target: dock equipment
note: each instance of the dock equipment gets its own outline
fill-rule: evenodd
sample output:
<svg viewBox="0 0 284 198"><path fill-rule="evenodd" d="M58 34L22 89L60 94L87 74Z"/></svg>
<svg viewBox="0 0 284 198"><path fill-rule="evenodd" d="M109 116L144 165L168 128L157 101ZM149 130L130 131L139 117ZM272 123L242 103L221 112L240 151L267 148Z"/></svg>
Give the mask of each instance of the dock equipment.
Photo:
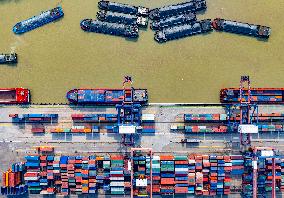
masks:
<svg viewBox="0 0 284 198"><path fill-rule="evenodd" d="M99 9L104 10L115 12L117 12L134 15L141 16L148 16L149 13L149 9L144 7L139 6L139 7L129 5L120 3L103 0L102 0L98 2L98 5Z"/></svg>
<svg viewBox="0 0 284 198"><path fill-rule="evenodd" d="M85 19L81 21L80 25L83 30L88 32L92 32L106 34L112 35L125 37L128 38L138 38L139 35L138 34L139 29L138 29L137 25L129 25L114 23L104 22L96 20L90 19Z"/></svg>
<svg viewBox="0 0 284 198"><path fill-rule="evenodd" d="M12 53L10 54L0 54L0 64L13 64L18 62L17 54L16 53Z"/></svg>
<svg viewBox="0 0 284 198"><path fill-rule="evenodd" d="M157 42L162 43L172 40L173 40L194 35L205 33L212 31L211 23L211 19L207 19L205 20L198 21L192 24L185 24L171 27L160 30L162 31L157 31L155 34L154 38Z"/></svg>
<svg viewBox="0 0 284 198"><path fill-rule="evenodd" d="M148 24L148 19L144 17L140 16L133 15L121 13L119 13L108 11L102 10L98 12L97 13L97 19L101 21L112 23L120 23L128 25L132 25L146 28Z"/></svg>
<svg viewBox="0 0 284 198"><path fill-rule="evenodd" d="M16 24L13 28L13 32L16 34L21 34L37 28L46 24L54 21L64 16L64 13L61 7L60 6L50 10L42 12L42 13L36 16L34 16L26 20L20 22Z"/></svg>
<svg viewBox="0 0 284 198"><path fill-rule="evenodd" d="M124 95L124 99L122 103L123 104L117 104L116 106L118 113L118 121L119 133L122 134L123 139L122 141L124 145L133 145L134 143L134 138L133 136L136 132L136 128L141 125L141 107L143 107L139 104L135 104L133 99L134 95L134 89L132 86L132 78L129 76L125 76L123 84ZM132 88L128 89L130 88L127 89L125 85L126 83L130 83Z"/></svg>
<svg viewBox="0 0 284 198"><path fill-rule="evenodd" d="M213 20L212 24L214 29L221 31L239 34L257 37L268 39L271 33L271 28L266 26L250 24L246 23L239 22L228 20L217 18Z"/></svg>
<svg viewBox="0 0 284 198"><path fill-rule="evenodd" d="M149 16L150 19L154 20L158 20L163 18L167 18L172 16L179 15L187 13L205 10L207 8L206 4L206 0L192 0L188 2L179 3L179 4L165 6L160 8L156 8L151 10Z"/></svg>
<svg viewBox="0 0 284 198"><path fill-rule="evenodd" d="M157 21L153 21L150 26L152 30L161 30L165 28L168 28L173 26L180 25L184 24L191 23L195 22L197 20L196 15L195 13L191 12L190 13L186 13L181 15L174 16L167 18L162 19Z"/></svg>

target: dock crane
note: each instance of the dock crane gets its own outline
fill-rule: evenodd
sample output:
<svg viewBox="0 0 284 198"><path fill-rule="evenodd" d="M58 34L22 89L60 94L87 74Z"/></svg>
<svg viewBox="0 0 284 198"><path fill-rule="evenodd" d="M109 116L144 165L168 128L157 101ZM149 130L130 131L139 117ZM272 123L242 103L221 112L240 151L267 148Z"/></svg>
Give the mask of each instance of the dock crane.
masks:
<svg viewBox="0 0 284 198"><path fill-rule="evenodd" d="M124 98L122 104L116 105L116 108L118 112L118 119L119 133L122 134L122 143L125 145L133 145L134 143L134 139L133 135L135 134L137 126L141 125L141 104L135 104L133 98L134 89L132 85L132 77L130 76L126 76L125 75L123 84ZM126 85L126 84L130 84L130 88Z"/></svg>

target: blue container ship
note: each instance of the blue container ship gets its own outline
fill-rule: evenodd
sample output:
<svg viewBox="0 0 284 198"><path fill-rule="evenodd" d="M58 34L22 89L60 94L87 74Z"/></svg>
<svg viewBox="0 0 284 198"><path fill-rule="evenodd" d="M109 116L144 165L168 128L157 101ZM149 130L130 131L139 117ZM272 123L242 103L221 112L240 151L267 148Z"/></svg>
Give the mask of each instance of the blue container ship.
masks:
<svg viewBox="0 0 284 198"><path fill-rule="evenodd" d="M164 7L152 9L149 14L149 18L153 20L159 20L163 18L167 18L173 16L191 12L201 11L206 9L207 8L206 1L204 0L190 0L192 1L177 4L173 5L169 5Z"/></svg>
<svg viewBox="0 0 284 198"><path fill-rule="evenodd" d="M98 5L99 9L104 10L115 12L123 13L128 14L142 16L148 16L149 12L149 9L144 7L138 7L125 4L115 2L105 1L107 0L102 0L98 2Z"/></svg>
<svg viewBox="0 0 284 198"><path fill-rule="evenodd" d="M194 35L199 34L206 33L213 30L211 24L211 19L205 19L207 20L198 21L192 24L187 24L166 28L156 32L154 38L157 42L162 43L172 40L176 40L177 39Z"/></svg>
<svg viewBox="0 0 284 198"><path fill-rule="evenodd" d="M196 14L194 13L189 13L180 15L176 16L173 16L168 18L162 19L158 21L153 21L151 25L151 29L154 30L161 30L165 28L168 28L174 26L183 24L192 23L196 21Z"/></svg>
<svg viewBox="0 0 284 198"><path fill-rule="evenodd" d="M71 104L78 104L105 105L111 105L122 104L124 100L125 101L127 100L131 100L135 103L140 104L147 104L148 102L148 96L147 89L125 89L127 90L119 89L73 89L73 90L68 91L66 96L68 100ZM125 94L130 91L132 91L131 98L128 98L129 96Z"/></svg>
<svg viewBox="0 0 284 198"><path fill-rule="evenodd" d="M21 34L32 30L42 26L46 24L56 20L64 16L64 15L63 11L61 7L57 7L50 10L42 12L42 13L36 16L34 16L26 20L20 22L16 24L13 28L13 32L16 34Z"/></svg>
<svg viewBox="0 0 284 198"><path fill-rule="evenodd" d="M0 64L13 64L18 62L17 54L16 53L12 53L10 54L0 54Z"/></svg>
<svg viewBox="0 0 284 198"><path fill-rule="evenodd" d="M80 25L83 30L88 32L92 32L106 34L120 36L128 38L138 38L139 35L138 34L139 30L137 26L138 25L130 25L114 23L105 22L96 20L89 19L85 19L81 21Z"/></svg>
<svg viewBox="0 0 284 198"><path fill-rule="evenodd" d="M140 16L133 15L121 13L114 12L102 10L98 12L97 13L97 19L101 21L112 23L119 23L129 25L136 25L140 27L147 27L148 23L148 19L144 17Z"/></svg>

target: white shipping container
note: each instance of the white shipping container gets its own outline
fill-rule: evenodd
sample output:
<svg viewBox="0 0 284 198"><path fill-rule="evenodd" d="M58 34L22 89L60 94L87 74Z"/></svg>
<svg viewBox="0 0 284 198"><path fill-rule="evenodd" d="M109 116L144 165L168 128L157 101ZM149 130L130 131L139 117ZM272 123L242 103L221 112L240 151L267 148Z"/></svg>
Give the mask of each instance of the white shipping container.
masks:
<svg viewBox="0 0 284 198"><path fill-rule="evenodd" d="M241 124L243 125L239 125L238 128L238 132L241 133L249 134L250 133L258 133L258 126L250 124Z"/></svg>
<svg viewBox="0 0 284 198"><path fill-rule="evenodd" d="M188 168L175 168L175 171L188 171Z"/></svg>
<svg viewBox="0 0 284 198"><path fill-rule="evenodd" d="M171 125L171 130L177 130L177 125Z"/></svg>
<svg viewBox="0 0 284 198"><path fill-rule="evenodd" d="M40 177L24 177L24 180L27 181L38 181Z"/></svg>
<svg viewBox="0 0 284 198"><path fill-rule="evenodd" d="M155 119L155 114L142 114L142 120L154 121Z"/></svg>
<svg viewBox="0 0 284 198"><path fill-rule="evenodd" d="M112 182L111 180L110 185L111 186L124 186L124 181L120 182Z"/></svg>
<svg viewBox="0 0 284 198"><path fill-rule="evenodd" d="M124 181L124 177L110 177L110 180L116 180L114 181L120 180Z"/></svg>

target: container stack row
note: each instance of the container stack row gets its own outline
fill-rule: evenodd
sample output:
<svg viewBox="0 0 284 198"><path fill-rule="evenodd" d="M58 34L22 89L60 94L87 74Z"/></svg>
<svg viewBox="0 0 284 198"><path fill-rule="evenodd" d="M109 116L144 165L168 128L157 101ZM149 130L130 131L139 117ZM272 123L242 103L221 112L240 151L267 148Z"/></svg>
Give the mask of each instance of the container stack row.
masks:
<svg viewBox="0 0 284 198"><path fill-rule="evenodd" d="M26 193L27 191L27 186L22 184L23 182L23 177L26 169L25 168L25 164L21 162L17 163L14 163L8 171L2 173L2 181L1 194L4 195L21 195Z"/></svg>
<svg viewBox="0 0 284 198"><path fill-rule="evenodd" d="M155 133L155 115L153 114L142 114L141 120L141 124L142 130L141 128L141 133Z"/></svg>
<svg viewBox="0 0 284 198"><path fill-rule="evenodd" d="M16 114L10 114L9 117L11 117L13 123L57 123L58 121L58 114L24 114L20 115Z"/></svg>
<svg viewBox="0 0 284 198"><path fill-rule="evenodd" d="M198 195L225 195L230 194L232 185L231 180L237 175L243 175L244 163L242 156L238 156L182 155L156 155L151 159L150 155L137 152L132 159L134 163L130 163L131 158L123 155L99 156L91 156L87 157L79 156L60 156L48 155L26 156L24 180L17 184L22 185L27 184L28 188L30 194L44 194L51 195L55 193L64 196L70 195L91 194L96 194L100 195L104 194L113 195L129 195L131 187L131 171L133 174L133 191L135 196L149 196L151 180L153 194L164 195L183 195L187 194ZM268 188L270 184L270 173L266 171L270 168L270 162L268 158L265 168L267 179L264 187ZM279 177L278 180L281 184L281 169L277 169ZM151 176L151 165L152 167L152 179ZM281 164L279 160L279 168Z"/></svg>

